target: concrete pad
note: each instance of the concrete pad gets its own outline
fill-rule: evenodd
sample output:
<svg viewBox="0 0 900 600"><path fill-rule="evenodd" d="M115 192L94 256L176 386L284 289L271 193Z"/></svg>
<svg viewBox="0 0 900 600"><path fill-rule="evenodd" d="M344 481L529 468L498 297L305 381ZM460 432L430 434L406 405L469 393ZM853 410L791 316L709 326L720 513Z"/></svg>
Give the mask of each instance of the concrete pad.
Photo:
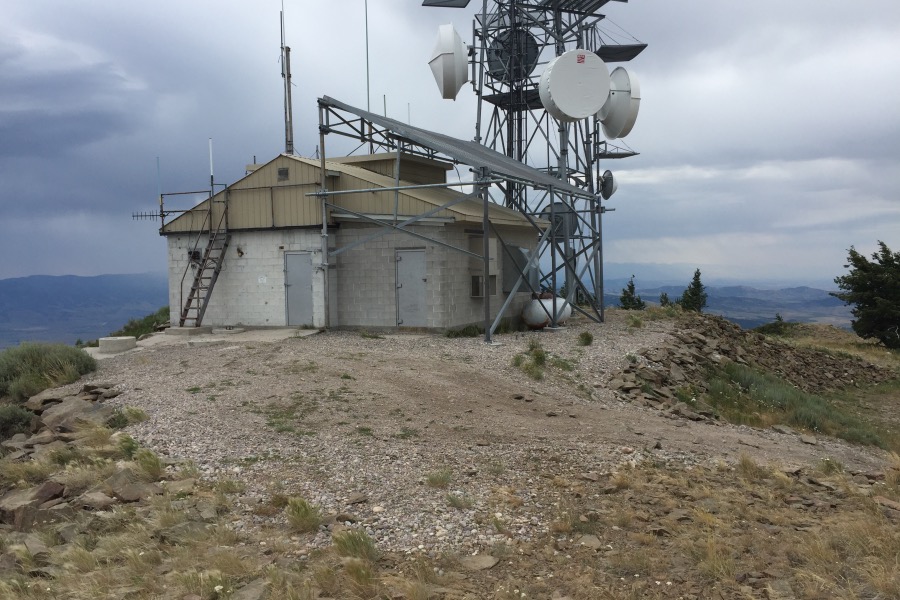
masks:
<svg viewBox="0 0 900 600"><path fill-rule="evenodd" d="M194 336L208 334L212 332L212 327L170 327L165 330L165 335L178 336Z"/></svg>
<svg viewBox="0 0 900 600"><path fill-rule="evenodd" d="M99 339L99 352L107 354L118 353L136 348L136 338L133 336L119 336L117 337L104 337Z"/></svg>
<svg viewBox="0 0 900 600"><path fill-rule="evenodd" d="M272 343L292 338L301 338L317 334L321 331L317 329L300 329L293 327L276 327L256 329L244 327L223 328L215 333L212 327L202 327L198 328L169 328L163 332L151 334L137 342L137 347L129 351L137 352L157 346L178 345L201 345L223 343L233 344L242 342L247 343L259 342ZM87 353L97 359L105 359L115 355L108 353L101 352L99 348L83 348Z"/></svg>
<svg viewBox="0 0 900 600"><path fill-rule="evenodd" d="M226 327L224 328L213 328L211 332L214 335L232 335L241 333L245 332L245 329L240 327Z"/></svg>

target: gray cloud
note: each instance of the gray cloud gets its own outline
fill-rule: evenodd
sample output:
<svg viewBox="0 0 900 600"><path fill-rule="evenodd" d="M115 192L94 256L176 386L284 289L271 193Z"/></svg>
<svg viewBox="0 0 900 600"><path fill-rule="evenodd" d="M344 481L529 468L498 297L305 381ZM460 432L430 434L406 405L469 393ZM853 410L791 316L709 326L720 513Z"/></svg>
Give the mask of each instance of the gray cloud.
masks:
<svg viewBox="0 0 900 600"><path fill-rule="evenodd" d="M628 67L640 75L643 92L641 115L627 142L642 155L607 165L622 181L604 228L608 261L703 265L711 273L797 278L838 274L850 244L866 251L878 238L900 248L896 133L900 130L900 62L900 3L884 0L836 9L819 1L728 3L706 0L683 3L637 0L606 5L608 33L622 38L620 26L651 47ZM78 5L37 0L8 7L0 32L0 206L0 254L24 258L0 264L0 277L34 273L101 273L164 269L165 254L155 224L130 221L130 212L155 208L159 156L163 191L202 189L208 185L207 139L213 137L217 181L234 182L254 156L266 161L282 149L281 82L278 60L280 1L244 5L206 0L141 4L101 1ZM452 21L468 42L476 1L467 10L429 9L392 0L370 0L371 106L392 116L468 140L474 135L475 99L468 86L456 102L440 101L426 63L438 24ZM296 148L306 156L318 146L316 98L326 94L363 108L366 104L363 0L312 4L286 1L286 27L293 54ZM353 148L332 135L326 142L330 155Z"/></svg>
<svg viewBox="0 0 900 600"><path fill-rule="evenodd" d="M0 156L37 156L55 159L58 155L90 143L94 143L127 130L132 125L124 113L89 110L78 110L55 114L40 110L23 110L21 111L0 111Z"/></svg>

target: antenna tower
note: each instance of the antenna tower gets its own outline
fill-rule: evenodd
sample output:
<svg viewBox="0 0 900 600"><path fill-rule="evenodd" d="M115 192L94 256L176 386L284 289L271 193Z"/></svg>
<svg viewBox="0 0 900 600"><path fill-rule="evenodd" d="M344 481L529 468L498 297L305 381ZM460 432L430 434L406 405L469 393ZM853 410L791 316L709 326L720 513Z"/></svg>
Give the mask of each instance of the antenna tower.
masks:
<svg viewBox="0 0 900 600"><path fill-rule="evenodd" d="M635 156L637 152L608 141L626 136L634 124L641 96L636 78L620 67L609 73L608 63L631 61L647 46L607 21L605 15L597 12L611 0L483 0L473 21L473 45L469 50L477 103L475 140L505 155L595 194L594 202L532 189L511 181L493 200L530 216L549 220L553 225L547 240L541 247L542 288L556 292L565 279L568 301L590 300L599 320L603 321L602 244L602 215L609 210L602 204L617 188L611 172L600 168L601 161ZM469 0L424 0L423 5L464 8ZM594 69L597 76L584 77L587 67ZM586 86L597 86L596 91L585 93ZM449 86L438 83L442 93Z"/></svg>

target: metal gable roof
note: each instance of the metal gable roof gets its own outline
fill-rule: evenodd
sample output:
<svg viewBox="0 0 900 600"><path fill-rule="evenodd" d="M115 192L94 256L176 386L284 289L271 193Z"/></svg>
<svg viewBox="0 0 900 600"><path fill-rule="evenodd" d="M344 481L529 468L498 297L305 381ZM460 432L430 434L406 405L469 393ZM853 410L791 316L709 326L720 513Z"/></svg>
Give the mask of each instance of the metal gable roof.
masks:
<svg viewBox="0 0 900 600"><path fill-rule="evenodd" d="M319 160L285 154L281 154L247 176L228 186L230 197L229 208L232 212L230 228L234 230L276 228L274 208L266 203L274 201L272 195L265 190L271 189L280 193L291 194L306 207L301 212L279 213L277 228L309 226L321 223L317 200L308 194L319 189L318 172L321 164ZM366 169L358 165L326 160L326 170L329 175L344 175L357 181L352 187L392 188L396 183L394 179ZM205 199L165 224L160 233L164 235L182 233L204 229L202 215L208 208L209 199ZM454 189L440 187L401 189L401 195L435 208L469 195ZM472 198L448 207L441 212L458 222L481 223L484 205L480 199ZM497 224L520 227L530 227L528 220L519 211L491 202L489 206L490 219ZM275 184L274 172L278 166L286 166L280 160L289 159L311 170L300 183ZM339 192L330 200L336 205L341 206L343 195ZM247 185L248 180L265 178L262 183ZM213 197L221 201L226 192L222 190ZM370 211L376 211L377 201L373 201ZM534 219L541 226L545 224L541 219ZM347 198L361 198L358 194ZM401 186L409 182L401 181Z"/></svg>
<svg viewBox="0 0 900 600"><path fill-rule="evenodd" d="M391 187L396 184L393 179L366 169L357 165L340 162L333 162L326 158L326 166L328 170L344 173L378 187ZM458 191L450 188L401 189L402 194L412 197L434 206L438 206L467 194ZM530 226L526 218L518 211L490 201L489 206L490 219L508 225ZM483 215L483 204L481 200L471 199L445 209L449 212L458 214L464 219L480 223ZM284 154L288 158L310 165L318 169L320 164L319 160ZM340 204L340 194L334 200L335 204ZM539 223L543 224L542 219L535 219ZM401 181L401 186L406 182Z"/></svg>

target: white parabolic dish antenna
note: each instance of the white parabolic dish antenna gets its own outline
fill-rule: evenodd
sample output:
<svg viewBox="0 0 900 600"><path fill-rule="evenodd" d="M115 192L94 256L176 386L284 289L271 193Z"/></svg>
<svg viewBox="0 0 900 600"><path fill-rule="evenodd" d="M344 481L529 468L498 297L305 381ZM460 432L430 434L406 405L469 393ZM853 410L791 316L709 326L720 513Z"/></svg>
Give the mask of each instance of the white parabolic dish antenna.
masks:
<svg viewBox="0 0 900 600"><path fill-rule="evenodd" d="M573 122L586 118L598 112L607 100L610 89L610 75L604 62L592 51L577 49L566 52L550 62L540 80L539 92L542 104L549 114L560 121Z"/></svg>
<svg viewBox="0 0 900 600"><path fill-rule="evenodd" d="M611 84L609 97L597 115L602 124L604 135L609 139L621 138L627 136L634 126L638 115L640 104L640 85L637 77L622 67L618 67L610 74Z"/></svg>
<svg viewBox="0 0 900 600"><path fill-rule="evenodd" d="M462 87L468 80L468 50L466 45L461 39L451 23L439 27L438 39L433 52L429 64L443 98L454 100Z"/></svg>

